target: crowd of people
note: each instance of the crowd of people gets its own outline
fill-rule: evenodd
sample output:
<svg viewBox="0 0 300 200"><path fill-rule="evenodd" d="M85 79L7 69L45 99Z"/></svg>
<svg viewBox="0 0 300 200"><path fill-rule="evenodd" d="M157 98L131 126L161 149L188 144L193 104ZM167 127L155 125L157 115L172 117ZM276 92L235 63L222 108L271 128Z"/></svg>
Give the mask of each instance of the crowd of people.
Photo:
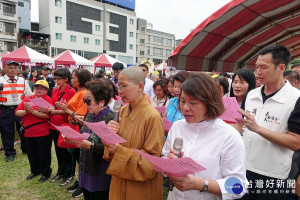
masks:
<svg viewBox="0 0 300 200"><path fill-rule="evenodd" d="M296 199L295 186L299 176L300 162L299 156L300 142L300 86L299 82L300 62L293 64L290 71L286 71L291 54L286 47L279 45L272 45L261 50L258 55L255 70L239 69L230 77L227 73L215 74L181 71L169 77L160 76L156 73L150 73L148 65L133 66L126 68L120 63L115 63L112 67L115 75L111 78L102 70L94 76L86 69L76 69L70 72L68 68L58 68L50 75L50 67L43 67L40 75L38 70L32 70L31 74L23 73L17 76L19 64L13 61L6 62L3 75L0 79L0 106L1 110L0 127L2 142L7 162L13 162L16 154L14 147L14 126L16 122L21 141L21 149L28 157L30 169L27 181L39 175L39 182L48 181L52 184L68 185L67 190L72 193L72 198L84 195L84 199L95 199L128 200L143 199L147 200L162 199L163 187L169 188L168 199L256 199ZM138 149L153 156L172 159L180 157L189 157L202 166L207 170L181 177L171 174L165 174L155 171L152 164L133 150ZM128 142L120 144L111 144L102 140L83 122L99 122L104 121L109 128ZM225 110L222 97L234 97L241 108L237 111L244 117L235 119L237 123L230 123L219 118ZM56 126L69 126L81 133L89 133L88 139L80 141L62 137ZM121 97L124 104L119 113L119 120L113 121L113 103ZM57 160L56 173L51 178L51 151L53 141ZM29 99L42 98L52 105L47 108L36 107ZM174 141L179 138L183 139L183 146L180 152L173 147ZM164 128L162 117L166 117L173 124L169 131ZM166 113L159 113L154 107L166 107ZM78 172L78 180L69 185L75 177L76 165ZM163 180L169 182L169 185L163 184Z"/></svg>

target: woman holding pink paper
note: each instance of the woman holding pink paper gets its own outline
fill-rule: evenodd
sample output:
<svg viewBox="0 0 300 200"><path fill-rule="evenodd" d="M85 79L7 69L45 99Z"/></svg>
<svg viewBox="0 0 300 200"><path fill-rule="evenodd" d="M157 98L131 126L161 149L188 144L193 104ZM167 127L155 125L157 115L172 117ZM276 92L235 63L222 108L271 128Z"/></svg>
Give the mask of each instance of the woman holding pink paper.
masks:
<svg viewBox="0 0 300 200"><path fill-rule="evenodd" d="M109 164L110 163L103 159L104 150L104 146L102 143L100 138L90 129L84 124L83 125L80 131L82 133L89 133L90 135L88 139L81 142L73 140L66 140L69 142L77 145L81 150L79 162L79 175L77 184L81 187L85 200L90 200L97 199L108 200L111 176L106 174L106 172ZM84 118L84 121L89 122L98 122L103 121L106 123L113 119L113 113L110 109L108 105L113 95L113 89L110 83L103 79L98 79L86 83L86 89L87 87L86 95L84 101L87 107L88 111Z"/></svg>
<svg viewBox="0 0 300 200"><path fill-rule="evenodd" d="M191 75L181 86L182 90L180 97L180 106L184 119L176 121L171 128L166 141L162 150L162 157L167 157L171 159L176 159L178 154L182 157L189 157L207 170L181 177L178 177L171 174L167 174L170 179L174 184L174 189L168 193L168 200L185 199L193 200L198 199L212 200L221 199L234 199L242 197L246 191L247 185L245 161L245 149L242 138L235 129L218 118L224 111L224 107L218 86L211 77L204 73ZM182 138L183 144L180 151L174 142L178 138ZM232 188L239 187L238 189Z"/></svg>
<svg viewBox="0 0 300 200"><path fill-rule="evenodd" d="M53 170L50 168L51 162L51 139L49 129L49 122L48 124L49 115L38 111L36 109L37 106L30 102L30 99L37 98L42 98L46 101L52 104L51 97L47 96L47 92L49 88L48 82L44 80L40 80L35 83L34 90L35 94L31 96L25 98L19 105L16 110L15 115L22 118L24 129L24 135L26 139L27 149L27 154L30 165L31 174L26 178L29 180L41 174L43 175L39 178L39 182L45 182L50 176Z"/></svg>

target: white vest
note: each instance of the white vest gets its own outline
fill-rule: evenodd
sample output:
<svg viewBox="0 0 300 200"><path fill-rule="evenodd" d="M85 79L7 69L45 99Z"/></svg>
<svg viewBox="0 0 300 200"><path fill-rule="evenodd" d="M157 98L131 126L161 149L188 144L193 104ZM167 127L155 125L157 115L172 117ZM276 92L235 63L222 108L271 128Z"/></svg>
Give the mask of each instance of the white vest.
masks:
<svg viewBox="0 0 300 200"><path fill-rule="evenodd" d="M10 79L7 75L0 77L0 83L4 84L3 85L3 89L4 90L0 91L0 105L9 106L15 106L19 105L26 95L27 96L32 95L32 93L29 87L27 82L23 79L25 78L15 76L15 81L17 82L12 83Z"/></svg>
<svg viewBox="0 0 300 200"><path fill-rule="evenodd" d="M255 116L255 119L258 124L263 127L276 132L279 134L287 134L288 130L288 120L300 95L300 91L290 85L291 84L286 80L286 84L273 96L266 100L264 104L263 103L261 92L262 86L249 92L245 104L245 110ZM246 127L243 137L246 150L246 166L247 170L266 176L282 179L286 179L290 171L292 159L293 151L290 150L284 147L279 146L265 139L258 134L249 130Z"/></svg>

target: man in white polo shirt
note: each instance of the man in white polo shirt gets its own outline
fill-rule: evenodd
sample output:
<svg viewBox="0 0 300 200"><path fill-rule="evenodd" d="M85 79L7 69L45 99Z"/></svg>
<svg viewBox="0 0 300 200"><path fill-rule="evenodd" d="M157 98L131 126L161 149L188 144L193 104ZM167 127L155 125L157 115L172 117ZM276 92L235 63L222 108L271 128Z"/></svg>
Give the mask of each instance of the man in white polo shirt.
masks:
<svg viewBox="0 0 300 200"><path fill-rule="evenodd" d="M239 123L246 126L243 136L246 150L246 160L247 178L250 184L249 193L241 199L253 199L257 200L262 199L285 199L288 183L287 179L291 166L293 152L300 148L300 91L290 85L289 81L284 81L283 75L290 58L290 53L287 48L280 45L275 45L263 48L260 52L256 63L258 79L264 85L249 92L244 103L244 110L239 111L244 115L244 119L238 119Z"/></svg>

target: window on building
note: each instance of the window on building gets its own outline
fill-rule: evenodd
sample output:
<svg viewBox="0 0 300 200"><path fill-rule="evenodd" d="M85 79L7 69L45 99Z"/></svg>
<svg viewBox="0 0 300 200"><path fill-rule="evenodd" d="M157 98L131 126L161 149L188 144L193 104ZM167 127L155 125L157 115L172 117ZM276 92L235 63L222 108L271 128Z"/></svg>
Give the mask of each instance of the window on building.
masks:
<svg viewBox="0 0 300 200"><path fill-rule="evenodd" d="M150 55L150 47L147 47L147 54Z"/></svg>
<svg viewBox="0 0 300 200"><path fill-rule="evenodd" d="M145 27L141 27L141 31L145 31Z"/></svg>
<svg viewBox="0 0 300 200"><path fill-rule="evenodd" d="M166 52L166 56L169 56L171 54L171 50L167 49Z"/></svg>
<svg viewBox="0 0 300 200"><path fill-rule="evenodd" d="M119 28L114 27L110 26L109 29L109 33L119 34Z"/></svg>
<svg viewBox="0 0 300 200"><path fill-rule="evenodd" d="M133 45L131 44L129 44L129 49L132 50L133 49Z"/></svg>
<svg viewBox="0 0 300 200"><path fill-rule="evenodd" d="M55 0L55 6L57 7L61 7L61 0Z"/></svg>
<svg viewBox="0 0 300 200"><path fill-rule="evenodd" d="M72 42L76 42L76 36L72 35L70 37L70 41Z"/></svg>
<svg viewBox="0 0 300 200"><path fill-rule="evenodd" d="M131 31L129 34L130 37L133 37L134 35L133 31L132 33Z"/></svg>
<svg viewBox="0 0 300 200"><path fill-rule="evenodd" d="M100 25L95 25L95 31L100 31Z"/></svg>
<svg viewBox="0 0 300 200"><path fill-rule="evenodd" d="M148 35L148 41L150 41L150 35Z"/></svg>
<svg viewBox="0 0 300 200"><path fill-rule="evenodd" d="M58 40L62 40L62 34L60 33L56 33L56 39Z"/></svg>
<svg viewBox="0 0 300 200"><path fill-rule="evenodd" d="M144 39L140 39L140 43L144 43L146 41Z"/></svg>
<svg viewBox="0 0 300 200"><path fill-rule="evenodd" d="M20 2L19 0L18 5L18 6L23 7L24 7L24 2Z"/></svg>
<svg viewBox="0 0 300 200"><path fill-rule="evenodd" d="M167 39L165 40L167 45L172 45L172 40L171 39Z"/></svg>
<svg viewBox="0 0 300 200"><path fill-rule="evenodd" d="M161 37L154 36L154 42L158 43L162 43L163 42L163 38Z"/></svg>
<svg viewBox="0 0 300 200"><path fill-rule="evenodd" d="M56 15L55 19L55 23L62 24L62 17L57 17Z"/></svg>
<svg viewBox="0 0 300 200"><path fill-rule="evenodd" d="M84 37L84 42L85 44L89 44L89 38Z"/></svg>
<svg viewBox="0 0 300 200"><path fill-rule="evenodd" d="M99 45L98 46L100 45L100 40L99 39L95 39L95 45Z"/></svg>
<svg viewBox="0 0 300 200"><path fill-rule="evenodd" d="M161 56L163 53L163 49L159 48L153 48L153 53L154 55Z"/></svg>
<svg viewBox="0 0 300 200"><path fill-rule="evenodd" d="M134 20L132 19L130 19L130 24L134 24Z"/></svg>
<svg viewBox="0 0 300 200"><path fill-rule="evenodd" d="M18 17L18 22L21 23L21 17Z"/></svg>
<svg viewBox="0 0 300 200"><path fill-rule="evenodd" d="M144 55L144 51L140 51L140 55Z"/></svg>

